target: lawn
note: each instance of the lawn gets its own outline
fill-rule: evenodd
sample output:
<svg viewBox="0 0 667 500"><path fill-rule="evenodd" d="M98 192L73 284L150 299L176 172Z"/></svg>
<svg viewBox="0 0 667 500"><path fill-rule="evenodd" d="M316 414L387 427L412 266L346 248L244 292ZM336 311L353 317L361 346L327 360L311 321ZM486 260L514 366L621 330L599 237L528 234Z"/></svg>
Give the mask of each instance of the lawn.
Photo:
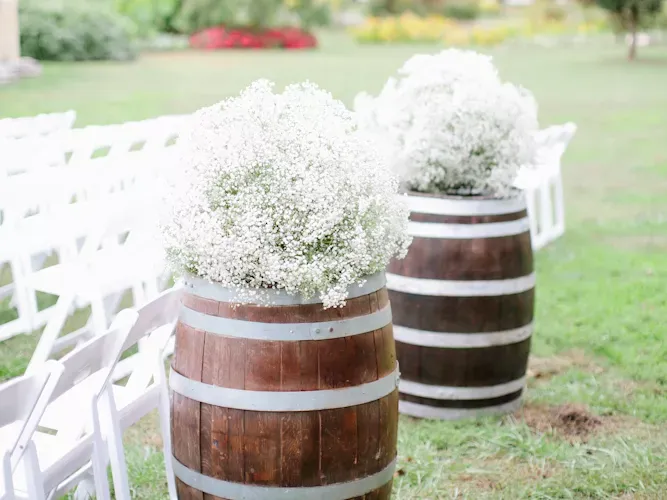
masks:
<svg viewBox="0 0 667 500"><path fill-rule="evenodd" d="M538 287L536 329L525 408L514 416L456 423L422 422L402 417L399 440L399 465L394 490L397 499L494 498L503 499L612 498L667 499L667 195L667 48L644 49L637 64L627 64L623 46L594 45L545 49L526 46L501 47L492 51L504 77L532 89L540 104L542 125L574 121L580 127L563 160L568 229L563 238L537 254ZM76 108L80 124L108 123L190 111L233 94L255 78L266 77L282 84L310 78L349 104L359 90L377 91L385 80L411 53L436 50L433 46L358 47L341 35L328 35L318 52L171 53L148 55L131 64L103 63L46 65L44 77L0 89L0 114L14 116ZM126 436L129 465L136 499L162 499L166 497L155 418L148 418ZM24 335L0 346L0 379L21 373L36 339Z"/></svg>

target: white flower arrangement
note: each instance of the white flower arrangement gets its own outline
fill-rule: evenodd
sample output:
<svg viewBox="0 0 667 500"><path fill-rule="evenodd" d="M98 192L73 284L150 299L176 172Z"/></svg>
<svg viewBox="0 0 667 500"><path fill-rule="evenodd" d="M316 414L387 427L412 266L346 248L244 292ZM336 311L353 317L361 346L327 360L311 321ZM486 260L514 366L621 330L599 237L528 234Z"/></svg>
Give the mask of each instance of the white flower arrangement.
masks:
<svg viewBox="0 0 667 500"><path fill-rule="evenodd" d="M177 269L261 299L261 290L271 288L306 297L319 296L325 307L341 306L345 300L348 287L385 268L392 256L404 257L410 242L407 232L408 209L397 196L398 181L383 162L374 144L358 130L354 115L328 93L309 83L288 86L283 94L273 94L273 83L260 79L235 98L231 98L197 112L184 139L183 161L169 197L168 218L161 226L168 256Z"/></svg>
<svg viewBox="0 0 667 500"><path fill-rule="evenodd" d="M362 128L376 137L407 189L427 193L464 194L488 194L502 198L512 194L512 185L521 166L532 166L536 148L533 135L538 129L537 106L532 94L522 88L501 81L490 57L471 51L449 49L434 55L417 55L408 60L399 71L399 78L390 78L376 99L362 92L354 102Z"/></svg>

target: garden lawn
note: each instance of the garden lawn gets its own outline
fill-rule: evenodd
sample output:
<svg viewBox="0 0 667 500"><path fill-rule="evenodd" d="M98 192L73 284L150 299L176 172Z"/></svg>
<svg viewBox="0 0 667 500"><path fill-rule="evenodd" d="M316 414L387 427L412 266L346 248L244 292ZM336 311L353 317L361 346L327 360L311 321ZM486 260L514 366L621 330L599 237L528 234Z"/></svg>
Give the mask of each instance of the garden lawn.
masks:
<svg viewBox="0 0 667 500"><path fill-rule="evenodd" d="M399 463L394 490L396 499L487 498L614 498L667 499L667 136L667 48L642 49L637 64L626 64L623 46L596 46L567 48L501 47L492 51L504 77L532 89L540 104L542 125L575 121L579 129L563 160L568 228L564 238L537 253L538 278L536 331L525 408L515 416L457 423L421 422L402 417L400 425ZM191 111L236 93L255 78L268 77L280 85L309 78L350 104L358 90L377 92L386 78L413 52L436 50L432 47L357 47L342 35L327 35L319 52L164 53L146 56L131 64L107 63L46 65L44 77L0 89L0 114L13 116L76 109L80 124L109 123ZM128 432L126 442L134 499L164 499L166 495L157 422L153 416ZM22 373L37 337L22 336L0 345L0 379Z"/></svg>

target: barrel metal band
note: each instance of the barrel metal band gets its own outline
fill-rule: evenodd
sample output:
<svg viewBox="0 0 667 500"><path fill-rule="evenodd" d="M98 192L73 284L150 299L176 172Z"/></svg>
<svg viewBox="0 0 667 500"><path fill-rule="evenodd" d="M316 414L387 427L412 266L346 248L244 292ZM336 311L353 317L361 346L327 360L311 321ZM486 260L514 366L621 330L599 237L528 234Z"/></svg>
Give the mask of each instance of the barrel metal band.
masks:
<svg viewBox="0 0 667 500"><path fill-rule="evenodd" d="M187 485L195 489L217 497L233 500L310 500L314 499L323 500L340 500L362 496L382 486L392 480L396 464L396 459L392 460L385 468L374 474L352 481L321 486L309 487L285 487L263 486L225 481L202 474L185 466L173 456L172 463L175 476Z"/></svg>
<svg viewBox="0 0 667 500"><path fill-rule="evenodd" d="M478 387L461 387L429 385L407 380L401 380L399 386L399 392L415 396L441 400L469 400L490 399L503 396L520 390L525 388L526 378L525 376L507 383L492 386Z"/></svg>
<svg viewBox="0 0 667 500"><path fill-rule="evenodd" d="M184 278L185 287L187 292L200 297L222 302L238 303L243 304L257 302L257 298L245 296L236 289L226 288L201 278L189 275ZM262 303L269 305L290 305L317 304L323 301L317 296L306 299L299 295L289 294L282 290L260 289L258 293ZM347 300L375 292L383 288L386 282L384 272L379 272L364 279L363 285L354 284L348 287Z"/></svg>
<svg viewBox="0 0 667 500"><path fill-rule="evenodd" d="M477 296L500 296L525 292L534 288L535 284L535 273L518 278L501 280L467 281L442 280L417 278L387 273L387 288L399 292L421 295L466 297Z"/></svg>
<svg viewBox="0 0 667 500"><path fill-rule="evenodd" d="M211 405L242 410L274 412L290 412L313 411L348 407L363 404L381 399L394 391L398 385L399 374L398 369L376 381L346 388L308 391L260 391L226 388L203 383L188 378L171 369L169 381L170 386L173 391L190 399Z"/></svg>
<svg viewBox="0 0 667 500"><path fill-rule="evenodd" d="M515 220L491 223L469 224L441 223L409 222L408 227L408 232L410 236L423 238L448 239L464 239L491 238L511 236L529 232L530 228L530 220L526 217Z"/></svg>
<svg viewBox="0 0 667 500"><path fill-rule="evenodd" d="M401 198L406 200L409 208L412 212L437 215L470 216L500 215L516 213L526 209L526 204L523 196L507 199L472 200L466 199L451 199L421 196L408 196Z"/></svg>
<svg viewBox="0 0 667 500"><path fill-rule="evenodd" d="M427 347L464 349L465 348L481 348L493 346L507 345L517 343L527 339L532 335L533 329L533 323L531 323L519 328L493 332L473 333L453 333L424 331L396 325L393 326L394 336L395 340L403 343Z"/></svg>
<svg viewBox="0 0 667 500"><path fill-rule="evenodd" d="M498 415L512 412L520 408L521 404L521 397L507 403L481 408L444 408L436 407L405 401L399 401L399 412L406 415L421 418L449 420L455 420L467 418L474 418L483 416Z"/></svg>
<svg viewBox="0 0 667 500"><path fill-rule="evenodd" d="M323 340L351 336L379 330L391 323L392 319L391 307L388 303L383 309L366 315L332 321L309 323L264 323L213 316L193 310L187 307L182 307L179 318L181 322L193 328L224 336L237 337L260 340L281 341Z"/></svg>

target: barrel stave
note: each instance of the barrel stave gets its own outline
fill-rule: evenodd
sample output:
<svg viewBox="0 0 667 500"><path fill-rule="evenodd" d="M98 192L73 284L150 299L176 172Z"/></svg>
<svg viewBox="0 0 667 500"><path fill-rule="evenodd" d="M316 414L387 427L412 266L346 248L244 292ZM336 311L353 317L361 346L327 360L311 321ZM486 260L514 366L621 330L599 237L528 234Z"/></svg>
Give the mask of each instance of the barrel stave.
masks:
<svg viewBox="0 0 667 500"><path fill-rule="evenodd" d="M435 332L466 333L470 334L510 330L530 324L533 320L534 290L521 293L497 296L453 297L419 295L394 291L390 291L393 315L395 324L419 330ZM403 363L399 358L399 363L403 370Z"/></svg>
<svg viewBox="0 0 667 500"><path fill-rule="evenodd" d="M397 349L402 378L406 380L412 380L427 384L446 386L482 387L506 383L523 377L530 350L530 338L518 343L482 348L458 349L423 347L397 341Z"/></svg>
<svg viewBox="0 0 667 500"><path fill-rule="evenodd" d="M414 237L407 258L390 262L388 272L394 275L388 283L393 289L389 290L397 339L397 354L401 372L401 410L413 415L431 418L462 418L476 415L478 410L509 411L521 395L530 348L534 306L533 255L525 205L519 200L496 200L416 194L408 197L412 208L409 227Z"/></svg>
<svg viewBox="0 0 667 500"><path fill-rule="evenodd" d="M398 390L380 399L352 407L302 412L263 412L223 408L193 401L174 392L174 400L187 401L189 405L185 414L173 417L173 429L178 427L179 442L183 439L182 426L187 424L194 432L188 434L187 441L195 441L201 458L199 464L184 445L174 446L174 457L188 467L209 477L253 486L316 487L362 479L388 468L396 456L398 405ZM396 368L396 354L391 324L377 330L352 336L322 340L274 341L234 337L196 330L179 321L176 332L176 355L171 369L189 378L220 387L262 391L307 391L353 387L389 376ZM322 310L321 305L279 306L257 306L245 304L234 307L213 306L206 299L186 294L183 305L200 312L250 321L285 323L328 321L366 315L389 305L386 288L368 295L349 300L345 308ZM193 489L178 481L179 498L217 499ZM389 499L391 488L389 483L359 498ZM188 359L196 366L197 354L189 353L193 348L199 350L199 372L182 373L183 360ZM297 313L294 308L313 309L305 313ZM192 337L201 338L200 344L193 346Z"/></svg>
<svg viewBox="0 0 667 500"><path fill-rule="evenodd" d="M194 470L201 470L201 430L200 426L201 410L201 404L174 392L171 401L172 427L172 450L175 457L186 466ZM185 326L178 330L176 341L179 345L179 349L175 351L171 367L183 375L196 380L201 381L205 333ZM203 494L199 491L176 479L179 500L203 500Z"/></svg>

